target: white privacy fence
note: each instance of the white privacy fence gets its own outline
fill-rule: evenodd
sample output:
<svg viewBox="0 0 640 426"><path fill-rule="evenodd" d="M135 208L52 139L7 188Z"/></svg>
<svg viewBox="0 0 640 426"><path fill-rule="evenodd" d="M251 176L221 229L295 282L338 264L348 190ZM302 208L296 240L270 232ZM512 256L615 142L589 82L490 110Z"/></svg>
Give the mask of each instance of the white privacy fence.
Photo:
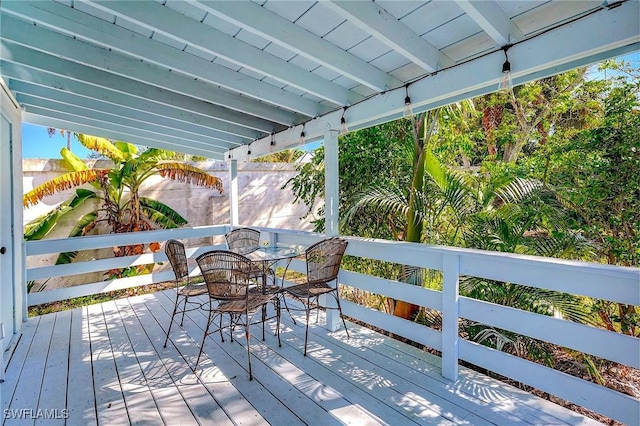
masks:
<svg viewBox="0 0 640 426"><path fill-rule="evenodd" d="M349 243L347 255L442 271L443 277L443 291L437 291L355 272L341 271L340 284L430 308L442 312L443 324L440 331L344 300L343 313L355 319L438 350L442 352L442 375L450 379L457 379L458 361L463 360L499 374L527 384L630 425L640 424L640 402L632 397L558 371L459 337L457 321L461 318L524 335L635 368L640 368L640 339L572 322L460 296L458 290L459 277L463 275L513 283L636 306L640 306L640 269L605 265L402 242L347 237ZM25 252L27 256L66 251L100 248L158 241L221 236L229 230L228 226L222 225L128 234L27 242ZM32 305L86 295L161 282L174 278L171 270L157 273L29 294L27 304ZM163 252L27 269L27 280L36 280L68 274L77 274L168 261ZM271 243L309 245L323 237L319 234L262 228L264 236ZM208 250L225 245L190 248L186 253L192 258ZM295 259L290 266L291 270L305 272L304 261Z"/></svg>

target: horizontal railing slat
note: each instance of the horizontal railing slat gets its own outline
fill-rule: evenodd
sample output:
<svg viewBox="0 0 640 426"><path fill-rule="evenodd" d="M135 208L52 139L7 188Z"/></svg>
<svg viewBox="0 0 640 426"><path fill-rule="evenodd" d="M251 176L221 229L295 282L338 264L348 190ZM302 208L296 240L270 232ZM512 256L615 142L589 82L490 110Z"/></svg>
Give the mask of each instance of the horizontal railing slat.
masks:
<svg viewBox="0 0 640 426"><path fill-rule="evenodd" d="M379 328L421 344L439 350L441 349L441 333L435 330L414 322L410 321L372 309L341 299L343 313L348 316L364 322L373 326Z"/></svg>
<svg viewBox="0 0 640 426"><path fill-rule="evenodd" d="M422 306L428 307L440 311L442 310L442 301L441 292L418 286L349 271L342 270L340 273L340 283L363 290Z"/></svg>
<svg viewBox="0 0 640 426"><path fill-rule="evenodd" d="M467 340L459 340L459 354L461 359L504 376L511 378L579 405L593 410L629 425L639 425L640 401L629 396L604 387L558 371L487 347Z"/></svg>
<svg viewBox="0 0 640 426"><path fill-rule="evenodd" d="M590 263L538 257L478 251L478 253L469 253L460 256L460 274L473 276L482 278L531 286L539 288L580 295L622 303L640 305L640 269Z"/></svg>
<svg viewBox="0 0 640 426"><path fill-rule="evenodd" d="M100 235L71 238L31 241L25 242L25 250L26 256L28 256L84 250L98 249L108 247L130 245L154 242L160 242L172 239L176 239L199 238L224 235L228 229L228 225L215 225L190 228L180 228L165 230L159 230L131 233Z"/></svg>
<svg viewBox="0 0 640 426"><path fill-rule="evenodd" d="M161 262L169 262L166 255L163 251L156 253L148 253L140 255L109 258L105 259L91 260L51 266L32 268L27 270L27 280L45 279L46 278L75 275L93 272L100 272L115 269ZM201 254L209 250L220 249L226 247L223 245L216 245L212 246L205 246L194 248L187 248L186 253L188 258L194 259Z"/></svg>
<svg viewBox="0 0 640 426"><path fill-rule="evenodd" d="M173 272L169 271L124 278L108 281L104 281L81 285L33 293L28 294L28 305L31 306L74 298L130 288L171 280L174 278Z"/></svg>
<svg viewBox="0 0 640 426"><path fill-rule="evenodd" d="M616 362L622 363L635 368L640 368L640 339L629 336L568 321L474 299L460 297L460 317L491 326L511 331Z"/></svg>

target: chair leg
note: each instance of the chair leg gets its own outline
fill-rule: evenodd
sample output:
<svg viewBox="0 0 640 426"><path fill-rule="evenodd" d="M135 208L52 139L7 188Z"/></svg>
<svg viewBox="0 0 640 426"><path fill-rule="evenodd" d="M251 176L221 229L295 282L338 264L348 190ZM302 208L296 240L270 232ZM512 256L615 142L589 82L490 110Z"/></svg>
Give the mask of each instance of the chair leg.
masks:
<svg viewBox="0 0 640 426"><path fill-rule="evenodd" d="M339 297L337 294L336 296L335 296L339 312L340 317L343 323L344 328L348 338L350 339L350 337L342 311L340 302Z"/></svg>
<svg viewBox="0 0 640 426"><path fill-rule="evenodd" d="M263 304L261 310L262 318L262 341L265 341L265 324L267 312L266 313L267 308L266 304Z"/></svg>
<svg viewBox="0 0 640 426"><path fill-rule="evenodd" d="M203 338L197 360L193 369L194 373L199 363L201 356L203 352L206 339L207 338L210 326L213 321L214 317L214 314L212 309L210 309L206 328L204 333Z"/></svg>
<svg viewBox="0 0 640 426"><path fill-rule="evenodd" d="M283 302L284 302L284 305L291 318L294 325L297 325L295 319L291 313L287 303L286 300L286 295L283 293L281 293Z"/></svg>
<svg viewBox="0 0 640 426"><path fill-rule="evenodd" d="M281 347L280 330L281 317L281 313L280 302L279 297L276 297L275 300L276 308L276 312L277 326L276 330L278 341L279 347Z"/></svg>
<svg viewBox="0 0 640 426"><path fill-rule="evenodd" d="M167 346L168 339L172 325L174 321L174 317L175 317L177 311L177 307L179 303L179 295L176 295L176 300L170 322L166 335L165 341L164 344L164 348L168 347Z"/></svg>
<svg viewBox="0 0 640 426"><path fill-rule="evenodd" d="M307 345L308 337L309 321L310 311L310 307L311 306L307 305L305 306L306 310L306 320L305 337L304 350L304 354L302 355L306 356L307 354Z"/></svg>
<svg viewBox="0 0 640 426"><path fill-rule="evenodd" d="M185 296L184 298L184 302L182 311L180 324L181 328L183 326L183 322L186 310L187 303L188 297L189 296Z"/></svg>
<svg viewBox="0 0 640 426"><path fill-rule="evenodd" d="M223 314L220 314L219 331L221 339L221 342L224 342L224 338L223 335L222 330Z"/></svg>
<svg viewBox="0 0 640 426"><path fill-rule="evenodd" d="M250 321L248 311L246 314L245 333L247 344L247 354L248 358L249 374L249 378L250 382L253 379L252 374L251 358L250 343Z"/></svg>

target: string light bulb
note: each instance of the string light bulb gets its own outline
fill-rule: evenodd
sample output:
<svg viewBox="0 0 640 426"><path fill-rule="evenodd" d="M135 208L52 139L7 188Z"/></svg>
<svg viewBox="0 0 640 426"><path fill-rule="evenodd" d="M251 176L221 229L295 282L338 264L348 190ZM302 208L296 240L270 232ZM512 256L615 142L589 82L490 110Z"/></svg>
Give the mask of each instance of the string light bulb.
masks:
<svg viewBox="0 0 640 426"><path fill-rule="evenodd" d="M413 114L411 103L411 100L408 93L408 85L409 87L408 83L405 87L406 92L406 96L404 100L405 107L404 108L404 117L407 118L411 117Z"/></svg>
<svg viewBox="0 0 640 426"><path fill-rule="evenodd" d="M506 92L510 91L513 87L513 83L511 73L511 65L508 59L507 51L511 45L506 45L503 49L505 57L505 61L502 67L502 76L498 88L498 92Z"/></svg>
<svg viewBox="0 0 640 426"><path fill-rule="evenodd" d="M306 141L305 128L304 124L303 124L298 143L300 145L304 145Z"/></svg>
<svg viewBox="0 0 640 426"><path fill-rule="evenodd" d="M345 116L344 118L347 108L348 107L343 107L343 113L341 119L340 135L346 135L349 131L347 126Z"/></svg>
<svg viewBox="0 0 640 426"><path fill-rule="evenodd" d="M270 153L274 152L275 146L276 146L275 135L274 133L271 133L271 138L270 142L269 151Z"/></svg>

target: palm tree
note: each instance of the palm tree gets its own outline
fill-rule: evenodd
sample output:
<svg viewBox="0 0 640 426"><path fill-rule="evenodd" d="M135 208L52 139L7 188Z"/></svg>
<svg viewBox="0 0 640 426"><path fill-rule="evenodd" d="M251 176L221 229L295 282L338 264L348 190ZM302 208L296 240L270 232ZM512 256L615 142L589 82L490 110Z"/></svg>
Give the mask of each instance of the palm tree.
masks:
<svg viewBox="0 0 640 426"><path fill-rule="evenodd" d="M534 180L478 176L449 169L440 162L434 154L438 111L419 116L414 122L414 137L407 157L411 159L412 180L409 188L402 188L392 182L386 187L371 187L357 197L344 219L348 220L369 206L394 218L391 222L404 223L404 232L399 234L406 241L460 246L488 250L548 256L565 256L570 253L588 253L591 247L579 234L569 232L568 219L562 200L552 188ZM559 302L555 294L529 289L526 297L508 297L502 301L511 306L525 299L533 305L550 307L552 313L560 312L567 316L584 318L582 312L574 313L564 297ZM394 315L407 319L414 318L420 307L399 300L394 307ZM404 267L402 275L404 281L420 285L425 282L424 272L414 268ZM463 283L462 290L474 295L474 286L502 286L502 284L470 280ZM477 294L488 296L500 293L493 288L483 291L478 288ZM520 292L523 288L516 286L514 291Z"/></svg>
<svg viewBox="0 0 640 426"><path fill-rule="evenodd" d="M437 159L432 150L432 140L441 110L437 109L411 117L413 137L407 139L406 149L407 157L410 161L411 182L409 188L402 188L390 181L388 187L371 187L357 197L352 207L343 220L348 221L364 208L371 207L386 215L394 217L393 223L401 223L404 228L402 232L396 234L405 241L412 242L447 243L447 236L442 234L440 217L449 212L455 219L456 211L462 208L460 204L464 199L465 188L460 176L447 170ZM395 301L393 310L394 315L407 319L412 318L419 309L417 305L401 301ZM404 267L403 275L404 281L420 285L420 271L411 267Z"/></svg>
<svg viewBox="0 0 640 426"><path fill-rule="evenodd" d="M53 229L62 217L76 210L90 200L101 200L99 207L81 217L71 231L69 237L85 236L99 223L105 223L112 233L121 233L174 228L184 225L188 222L173 209L160 201L140 196L139 192L142 184L152 176L159 175L166 178L222 191L222 181L202 170L182 162L168 160L174 155L167 151L150 148L139 154L136 146L126 142L111 142L105 139L76 133L76 138L86 147L112 160L114 165L112 168L92 169L66 148L61 149L61 155L71 171L36 187L23 196L24 208L37 204L43 197L76 187L75 194L56 208L26 225L24 238L28 241L42 239ZM124 256L138 254L144 252L144 245L139 244L131 246L114 247L114 256ZM78 252L61 253L55 264L70 263ZM158 243L150 243L150 249L155 250L159 249ZM89 189L80 187L87 184L91 187Z"/></svg>

